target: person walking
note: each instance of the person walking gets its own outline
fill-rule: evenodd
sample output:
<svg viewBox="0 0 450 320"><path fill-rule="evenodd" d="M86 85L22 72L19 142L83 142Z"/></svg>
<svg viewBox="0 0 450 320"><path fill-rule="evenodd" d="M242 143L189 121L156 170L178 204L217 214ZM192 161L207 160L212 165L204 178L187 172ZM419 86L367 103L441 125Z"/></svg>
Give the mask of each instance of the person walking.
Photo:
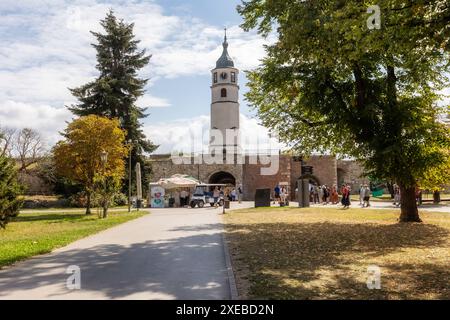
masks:
<svg viewBox="0 0 450 320"><path fill-rule="evenodd" d="M350 188L344 184L342 187L341 191L342 193L342 201L343 209L346 209L350 207Z"/></svg>
<svg viewBox="0 0 450 320"><path fill-rule="evenodd" d="M396 183L394 186L394 202L393 204L398 207L400 206L401 198L400 193L400 189L398 185Z"/></svg>
<svg viewBox="0 0 450 320"><path fill-rule="evenodd" d="M416 197L416 201L418 206L422 205L422 190L418 187L420 186L416 186L415 197Z"/></svg>
<svg viewBox="0 0 450 320"><path fill-rule="evenodd" d="M328 205L329 195L329 191L327 186L325 184L322 188L323 194L323 203L324 205Z"/></svg>
<svg viewBox="0 0 450 320"><path fill-rule="evenodd" d="M187 205L187 191L183 189L180 193L180 203L182 207L188 206Z"/></svg>
<svg viewBox="0 0 450 320"><path fill-rule="evenodd" d="M281 190L279 186L280 185L276 185L274 189L274 204L275 202L279 202L281 201L280 196Z"/></svg>
<svg viewBox="0 0 450 320"><path fill-rule="evenodd" d="M242 184L240 184L237 191L238 200L239 204L242 202L243 193Z"/></svg>
<svg viewBox="0 0 450 320"><path fill-rule="evenodd" d="M214 191L213 191L214 207L217 207L218 206L218 202L220 197L220 191L218 187L215 187Z"/></svg>
<svg viewBox="0 0 450 320"><path fill-rule="evenodd" d="M231 192L231 201L234 201L232 202L236 201L236 190L234 187Z"/></svg>
<svg viewBox="0 0 450 320"><path fill-rule="evenodd" d="M333 185L331 189L331 201L333 205L338 204L339 202L339 198L337 190L337 186L335 185Z"/></svg>
<svg viewBox="0 0 450 320"><path fill-rule="evenodd" d="M314 204L318 204L319 202L319 188L318 186L314 186Z"/></svg>
<svg viewBox="0 0 450 320"><path fill-rule="evenodd" d="M365 191L365 187L364 185L360 185L359 194L359 199L361 208L362 207L364 207L364 199Z"/></svg>
<svg viewBox="0 0 450 320"><path fill-rule="evenodd" d="M364 188L364 195L363 202L364 200L363 206L370 207L370 199L371 193L370 189L368 185L365 185Z"/></svg>
<svg viewBox="0 0 450 320"><path fill-rule="evenodd" d="M318 189L318 196L319 200L318 203L321 204L323 200L323 196L324 194L322 186L319 186Z"/></svg>
<svg viewBox="0 0 450 320"><path fill-rule="evenodd" d="M286 204L286 191L284 187L282 187L280 191L280 206L285 206Z"/></svg>

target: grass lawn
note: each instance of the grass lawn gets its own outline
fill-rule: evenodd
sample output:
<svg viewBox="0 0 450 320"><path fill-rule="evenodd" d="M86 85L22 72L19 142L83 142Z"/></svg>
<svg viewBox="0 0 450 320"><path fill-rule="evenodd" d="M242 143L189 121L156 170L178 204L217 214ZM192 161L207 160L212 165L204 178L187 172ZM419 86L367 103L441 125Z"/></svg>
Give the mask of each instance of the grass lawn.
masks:
<svg viewBox="0 0 450 320"><path fill-rule="evenodd" d="M420 224L397 224L398 211L381 210L312 208L262 208L233 211L224 216L229 246L239 292L242 298L259 299L450 299L450 214L425 212L420 213L424 223ZM369 290L366 285L367 277L367 267L374 264L381 268L381 290Z"/></svg>
<svg viewBox="0 0 450 320"><path fill-rule="evenodd" d="M6 266L18 261L40 254L48 253L57 248L62 247L74 241L87 236L139 217L143 216L145 212L110 212L107 219L99 219L96 214L87 217L84 213L64 212L59 213L47 212L43 209L40 213L23 213L8 224L5 230L0 230L0 267Z"/></svg>

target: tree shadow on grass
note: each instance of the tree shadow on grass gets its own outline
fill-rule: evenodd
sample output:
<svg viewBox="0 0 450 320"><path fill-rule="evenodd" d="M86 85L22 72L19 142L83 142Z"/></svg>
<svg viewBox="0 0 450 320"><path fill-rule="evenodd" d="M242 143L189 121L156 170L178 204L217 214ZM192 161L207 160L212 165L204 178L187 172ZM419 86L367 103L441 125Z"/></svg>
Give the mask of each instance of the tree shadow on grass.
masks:
<svg viewBox="0 0 450 320"><path fill-rule="evenodd" d="M227 237L229 241L235 269L246 270L244 277L250 280L250 297L257 298L290 299L352 298L359 299L384 299L392 296L388 289L379 291L368 290L366 286L367 267L374 262L382 261L385 256L391 253L400 253L408 248L422 249L448 245L449 230L435 225L419 224L393 224L385 225L365 223L361 224L323 222L321 223L275 223L227 224ZM416 282L408 288L423 287L430 291L435 291L435 296L443 297L448 291L448 281L442 286L434 286L429 278L420 276L422 267L432 275L438 272L449 280L449 271L441 270L439 265L422 265L406 268L404 277L415 277ZM401 298L414 296L414 289L401 295L393 295ZM401 283L403 278L398 278L393 281ZM405 262L410 258L405 255Z"/></svg>

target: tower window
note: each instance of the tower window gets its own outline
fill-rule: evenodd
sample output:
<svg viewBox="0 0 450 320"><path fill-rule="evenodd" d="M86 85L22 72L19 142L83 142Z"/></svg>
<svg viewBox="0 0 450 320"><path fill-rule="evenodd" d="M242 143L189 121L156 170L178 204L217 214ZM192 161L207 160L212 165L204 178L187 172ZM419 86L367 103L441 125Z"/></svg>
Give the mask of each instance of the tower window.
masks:
<svg viewBox="0 0 450 320"><path fill-rule="evenodd" d="M213 78L214 83L217 83L218 81L218 75L216 71L214 74L214 80Z"/></svg>
<svg viewBox="0 0 450 320"><path fill-rule="evenodd" d="M231 82L235 83L236 81L236 73L235 72L231 72Z"/></svg>
<svg viewBox="0 0 450 320"><path fill-rule="evenodd" d="M224 87L222 90L221 88L221 97L223 98L227 97L227 91Z"/></svg>

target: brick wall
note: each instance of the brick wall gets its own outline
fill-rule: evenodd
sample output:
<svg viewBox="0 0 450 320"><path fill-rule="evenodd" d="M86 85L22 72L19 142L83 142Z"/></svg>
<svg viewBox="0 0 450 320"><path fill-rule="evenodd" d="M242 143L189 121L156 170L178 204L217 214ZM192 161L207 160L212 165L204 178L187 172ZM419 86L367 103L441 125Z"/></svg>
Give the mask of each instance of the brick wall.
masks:
<svg viewBox="0 0 450 320"><path fill-rule="evenodd" d="M352 191L352 193L357 194L359 189L362 184L368 184L369 182L368 178L364 174L364 170L362 166L359 162L352 160L337 160L337 168L339 184L346 183L350 184Z"/></svg>
<svg viewBox="0 0 450 320"><path fill-rule="evenodd" d="M262 173L262 169L270 166L247 156L243 164L236 165L224 164L194 164L194 159L186 159L186 162L191 162L191 164L176 164L171 160L169 156L156 156L152 157L150 162L152 166L153 174L152 181L157 181L164 176L167 177L177 174L187 174L200 179L203 182L208 183L211 176L216 172L223 171L230 173L235 177L237 184L242 183L244 194L244 200L254 200L256 189L266 188L273 190L276 185L282 182L290 183L291 199L295 199L295 190L297 181L301 176L301 162L295 162L291 156L282 154L279 158L278 169L274 174L267 175ZM337 171L336 158L329 156L314 156L307 159L305 164L313 166L314 176L318 183L323 184L332 185L337 183Z"/></svg>

